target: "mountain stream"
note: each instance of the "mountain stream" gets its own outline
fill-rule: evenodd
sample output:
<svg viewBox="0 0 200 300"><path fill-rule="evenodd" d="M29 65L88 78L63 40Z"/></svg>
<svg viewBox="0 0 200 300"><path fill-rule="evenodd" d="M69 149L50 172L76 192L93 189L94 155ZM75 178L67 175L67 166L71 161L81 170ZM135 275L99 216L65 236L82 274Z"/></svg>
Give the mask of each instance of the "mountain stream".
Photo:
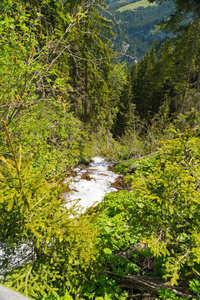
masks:
<svg viewBox="0 0 200 300"><path fill-rule="evenodd" d="M95 157L89 166L81 165L74 169L74 177L69 177L66 182L70 181L69 186L72 190L72 193L67 193L66 198L67 206L72 205L74 201L79 200L78 205L82 207L83 211L90 207L101 201L106 194L112 192L116 191L118 190L110 185L120 176L109 170L109 166L112 166L112 163L108 162L103 158L99 157Z"/></svg>

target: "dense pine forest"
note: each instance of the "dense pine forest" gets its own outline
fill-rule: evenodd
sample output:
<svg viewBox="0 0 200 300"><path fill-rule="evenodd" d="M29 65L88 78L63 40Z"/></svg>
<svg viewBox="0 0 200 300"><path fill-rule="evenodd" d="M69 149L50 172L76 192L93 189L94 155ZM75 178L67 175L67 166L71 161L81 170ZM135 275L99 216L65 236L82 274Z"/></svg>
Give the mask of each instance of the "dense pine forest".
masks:
<svg viewBox="0 0 200 300"><path fill-rule="evenodd" d="M200 5L198 0L173 0L169 9L169 1L156 1L156 5L149 8L149 16L165 10L166 16L156 28L159 38L149 50L142 48L140 59L126 62L118 52L120 15L122 25L124 12L113 12L109 6L113 3L102 0L69 0L65 1L51 0L0 0L0 222L0 283L33 299L44 300L68 300L83 299L87 300L164 299L200 299L200 113ZM80 214L77 202L70 206L66 206L66 195L70 190L67 178L78 163L88 164L94 156L101 156L114 163L113 170L118 173L123 181L117 192L107 194L99 204ZM128 12L135 21L128 17L131 32L139 30L139 19L146 9L138 7L135 12ZM135 58L134 37L126 54Z"/></svg>

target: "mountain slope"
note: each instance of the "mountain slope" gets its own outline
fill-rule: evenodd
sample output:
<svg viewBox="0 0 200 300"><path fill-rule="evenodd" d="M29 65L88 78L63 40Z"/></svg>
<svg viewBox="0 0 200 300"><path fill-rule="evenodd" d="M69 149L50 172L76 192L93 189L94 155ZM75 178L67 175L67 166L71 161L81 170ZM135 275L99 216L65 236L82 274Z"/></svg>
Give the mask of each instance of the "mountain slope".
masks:
<svg viewBox="0 0 200 300"><path fill-rule="evenodd" d="M141 59L147 52L152 46L153 40L157 40L158 41L161 37L160 33L156 30L155 25L157 25L164 20L168 18L174 9L173 2L167 1L161 5L150 5L146 6L149 2L146 0L138 1L130 0L127 1L115 1L108 4L108 9L112 14L115 21L114 31L116 35L114 39L114 44L113 46L114 50L118 52L121 60L125 61L130 64L137 60Z"/></svg>

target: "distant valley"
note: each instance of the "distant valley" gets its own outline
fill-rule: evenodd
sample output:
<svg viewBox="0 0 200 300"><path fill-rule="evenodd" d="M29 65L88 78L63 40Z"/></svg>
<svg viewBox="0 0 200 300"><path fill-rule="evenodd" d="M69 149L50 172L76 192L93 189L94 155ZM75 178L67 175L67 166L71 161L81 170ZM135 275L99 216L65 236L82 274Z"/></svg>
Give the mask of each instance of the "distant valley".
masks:
<svg viewBox="0 0 200 300"><path fill-rule="evenodd" d="M153 41L159 41L162 36L154 26L157 25L164 20L168 18L174 9L173 3L170 1L166 1L161 5L155 4L151 4L146 0L134 1L136 0L120 1L113 1L111 0L107 2L109 12L111 13L114 20L115 21L114 32L116 35L113 40L113 47L115 51L117 51L121 61L126 61L130 65L136 60L141 59L147 52L152 47Z"/></svg>

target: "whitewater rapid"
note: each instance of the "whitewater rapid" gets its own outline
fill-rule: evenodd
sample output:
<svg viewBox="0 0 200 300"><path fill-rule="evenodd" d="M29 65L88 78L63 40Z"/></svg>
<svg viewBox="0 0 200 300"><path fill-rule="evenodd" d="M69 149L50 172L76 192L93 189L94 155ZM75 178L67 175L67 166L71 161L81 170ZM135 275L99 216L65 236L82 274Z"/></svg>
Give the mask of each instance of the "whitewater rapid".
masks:
<svg viewBox="0 0 200 300"><path fill-rule="evenodd" d="M112 164L108 162L103 158L99 157L95 157L88 167L84 169L78 167L74 169L77 175L73 178L68 178L69 183L69 187L73 190L71 194L67 194L65 199L68 207L79 199L78 205L84 210L89 207L93 206L97 203L101 201L106 194L111 192L118 191L113 187L110 186L116 179L119 175L118 175L113 172L109 170L109 166L112 166ZM84 175L88 176L89 180L83 179ZM71 200L73 202L67 202Z"/></svg>

